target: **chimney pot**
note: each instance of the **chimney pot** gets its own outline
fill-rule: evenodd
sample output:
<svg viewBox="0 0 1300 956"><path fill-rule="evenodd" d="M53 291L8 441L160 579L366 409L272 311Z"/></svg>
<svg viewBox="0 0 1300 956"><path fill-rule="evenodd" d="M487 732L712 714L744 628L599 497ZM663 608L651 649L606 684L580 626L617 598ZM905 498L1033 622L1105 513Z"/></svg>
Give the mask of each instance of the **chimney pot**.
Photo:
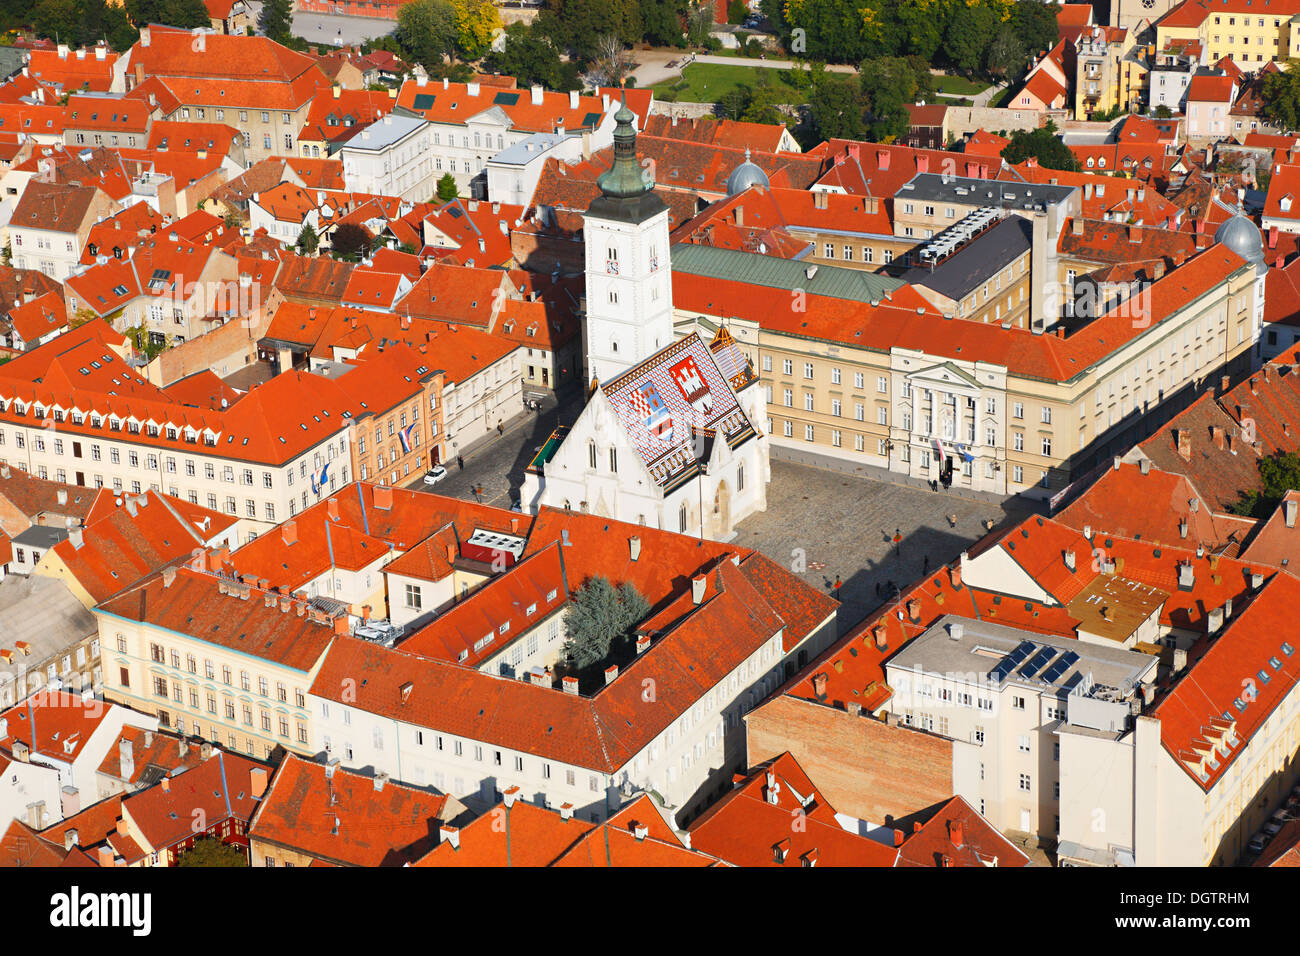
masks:
<svg viewBox="0 0 1300 956"><path fill-rule="evenodd" d="M440 837L442 842L450 844L453 850L458 850L460 845L460 828L444 824L440 828Z"/></svg>

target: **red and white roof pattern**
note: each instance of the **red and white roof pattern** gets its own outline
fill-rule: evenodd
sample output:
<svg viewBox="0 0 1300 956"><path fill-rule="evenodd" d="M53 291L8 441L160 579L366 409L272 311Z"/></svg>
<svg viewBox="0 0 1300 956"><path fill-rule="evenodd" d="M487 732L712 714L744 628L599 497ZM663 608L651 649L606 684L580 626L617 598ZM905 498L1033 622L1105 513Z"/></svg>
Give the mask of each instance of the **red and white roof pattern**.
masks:
<svg viewBox="0 0 1300 956"><path fill-rule="evenodd" d="M694 333L663 349L609 383L601 387L655 481L663 487L707 455L705 440L719 433L734 446L754 431L739 403L731 384L698 334Z"/></svg>

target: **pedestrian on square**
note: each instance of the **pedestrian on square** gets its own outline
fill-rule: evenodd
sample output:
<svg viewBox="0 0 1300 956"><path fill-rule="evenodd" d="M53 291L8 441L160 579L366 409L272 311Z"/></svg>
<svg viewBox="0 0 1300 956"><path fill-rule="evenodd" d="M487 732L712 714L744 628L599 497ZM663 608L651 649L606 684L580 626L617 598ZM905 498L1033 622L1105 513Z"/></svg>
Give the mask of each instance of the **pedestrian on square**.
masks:
<svg viewBox="0 0 1300 956"><path fill-rule="evenodd" d="M457 458L457 462L459 470L463 471L464 465L464 461L462 456L458 455Z"/></svg>

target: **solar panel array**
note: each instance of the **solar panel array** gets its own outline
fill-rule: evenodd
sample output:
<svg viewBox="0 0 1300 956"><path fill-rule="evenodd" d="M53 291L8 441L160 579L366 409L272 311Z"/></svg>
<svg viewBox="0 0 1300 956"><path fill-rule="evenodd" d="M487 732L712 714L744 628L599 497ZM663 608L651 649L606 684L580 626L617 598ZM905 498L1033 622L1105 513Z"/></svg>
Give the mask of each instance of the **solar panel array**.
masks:
<svg viewBox="0 0 1300 956"><path fill-rule="evenodd" d="M1035 645L1029 641L1022 641L1016 648L999 662L990 672L990 676L994 681L1001 682L1033 652Z"/></svg>
<svg viewBox="0 0 1300 956"><path fill-rule="evenodd" d="M1022 642L999 662L990 672L989 676L992 681L1000 683L1019 669L1017 676L1026 680L1035 678L1049 685L1055 683L1080 660L1080 655L1074 651L1059 652L1057 648L1039 645L1027 640Z"/></svg>

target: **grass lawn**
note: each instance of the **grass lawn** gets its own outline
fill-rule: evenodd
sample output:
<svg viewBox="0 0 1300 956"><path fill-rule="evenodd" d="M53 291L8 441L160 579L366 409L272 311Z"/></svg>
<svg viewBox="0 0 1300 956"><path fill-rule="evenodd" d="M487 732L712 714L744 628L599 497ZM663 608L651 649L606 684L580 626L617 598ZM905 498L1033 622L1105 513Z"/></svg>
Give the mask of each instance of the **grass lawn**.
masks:
<svg viewBox="0 0 1300 956"><path fill-rule="evenodd" d="M969 80L963 77L945 75L933 77L937 92L969 96L979 93L988 88L990 84L978 81Z"/></svg>
<svg viewBox="0 0 1300 956"><path fill-rule="evenodd" d="M769 68L701 63L693 63L686 68L681 78L664 81L653 86L656 97L660 97L666 90L674 92L678 101L710 103L715 102L741 84L757 89L765 81L789 96L784 102L795 104L805 102L807 94L790 86L781 79L782 70Z"/></svg>

